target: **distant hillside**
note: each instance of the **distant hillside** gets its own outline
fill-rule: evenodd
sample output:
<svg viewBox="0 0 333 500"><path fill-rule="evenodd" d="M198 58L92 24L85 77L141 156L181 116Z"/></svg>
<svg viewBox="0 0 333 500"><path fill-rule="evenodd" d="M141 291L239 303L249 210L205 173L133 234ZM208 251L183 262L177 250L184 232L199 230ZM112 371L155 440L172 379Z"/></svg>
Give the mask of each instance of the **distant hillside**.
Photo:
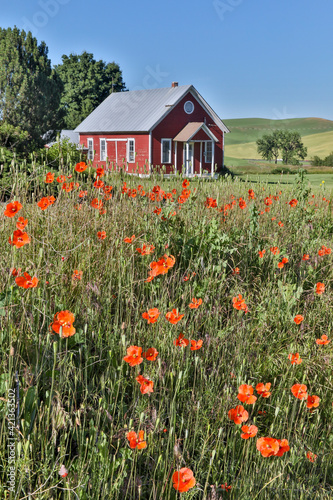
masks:
<svg viewBox="0 0 333 500"><path fill-rule="evenodd" d="M255 118L247 118L245 119L236 119L224 120L224 122L231 132L225 136L226 154L227 157L250 159L260 158L257 152L256 140L266 134L270 133L276 129L286 129L296 131L300 133L303 139L304 144L308 149L308 159L316 155L323 157L329 155L333 150L333 121L317 118L301 118L281 120L274 120Z"/></svg>

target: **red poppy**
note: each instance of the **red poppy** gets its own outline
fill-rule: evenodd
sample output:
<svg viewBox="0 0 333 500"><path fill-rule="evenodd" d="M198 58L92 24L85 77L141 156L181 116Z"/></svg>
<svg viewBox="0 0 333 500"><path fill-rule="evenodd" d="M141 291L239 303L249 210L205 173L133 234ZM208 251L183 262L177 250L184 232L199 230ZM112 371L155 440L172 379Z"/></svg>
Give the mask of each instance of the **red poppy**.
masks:
<svg viewBox="0 0 333 500"><path fill-rule="evenodd" d="M282 227L285 225L280 221L279 220L278 224L281 228Z"/></svg>
<svg viewBox="0 0 333 500"><path fill-rule="evenodd" d="M307 392L307 386L303 384L296 384L292 386L291 391L296 398L301 399L306 399L308 395Z"/></svg>
<svg viewBox="0 0 333 500"><path fill-rule="evenodd" d="M271 394L270 390L271 386L271 383L265 383L267 384L261 383L260 383L256 385L256 390L258 394L265 398L268 398Z"/></svg>
<svg viewBox="0 0 333 500"><path fill-rule="evenodd" d="M104 182L99 179L96 179L96 180L93 185L95 185L93 186L97 189L100 189L104 187Z"/></svg>
<svg viewBox="0 0 333 500"><path fill-rule="evenodd" d="M248 308L246 304L245 303L245 299L243 299L241 294L239 294L238 297L234 297L232 300L233 304L233 307L238 310L242 310L246 313L248 312Z"/></svg>
<svg viewBox="0 0 333 500"><path fill-rule="evenodd" d="M315 408L319 406L320 398L318 396L314 395L312 396L308 395L307 400L307 408L312 409L310 408Z"/></svg>
<svg viewBox="0 0 333 500"><path fill-rule="evenodd" d="M82 189L79 193L79 197L81 198L85 198L83 197L87 196L88 191L84 191Z"/></svg>
<svg viewBox="0 0 333 500"><path fill-rule="evenodd" d="M104 231L99 231L97 234L98 239L100 240L104 240L106 237L106 232Z"/></svg>
<svg viewBox="0 0 333 500"><path fill-rule="evenodd" d="M24 276L20 276L15 279L16 284L21 287L25 289L37 287L38 281L37 277L31 278L31 276L27 273L25 271Z"/></svg>
<svg viewBox="0 0 333 500"><path fill-rule="evenodd" d="M75 317L72 313L67 310L61 311L55 314L53 323L49 326L52 328L51 332L53 335L53 331L58 334L63 338L69 337L74 335L76 330L73 326L74 320L75 322Z"/></svg>
<svg viewBox="0 0 333 500"><path fill-rule="evenodd" d="M294 321L297 325L301 323L304 319L305 318L301 315L299 314L294 317Z"/></svg>
<svg viewBox="0 0 333 500"><path fill-rule="evenodd" d="M132 237L125 237L124 240L125 243L132 243L134 241L135 237L135 235L130 236Z"/></svg>
<svg viewBox="0 0 333 500"><path fill-rule="evenodd" d="M72 277L73 280L80 280L82 279L83 271L75 270L74 271Z"/></svg>
<svg viewBox="0 0 333 500"><path fill-rule="evenodd" d="M264 200L264 204L267 206L270 206L272 203L272 199L270 197L266 197Z"/></svg>
<svg viewBox="0 0 333 500"><path fill-rule="evenodd" d="M142 363L143 359L141 356L142 350L142 348L137 346L130 346L127 350L127 356L124 357L123 360L128 363L132 367L136 365L138 365Z"/></svg>
<svg viewBox="0 0 333 500"><path fill-rule="evenodd" d="M8 240L10 244L19 248L25 245L26 244L30 243L30 239L27 233L22 231L19 229L18 229L13 232L13 241L10 236Z"/></svg>
<svg viewBox="0 0 333 500"><path fill-rule="evenodd" d="M280 252L278 248L279 247L270 247L270 250L274 255L278 255Z"/></svg>
<svg viewBox="0 0 333 500"><path fill-rule="evenodd" d="M241 197L239 200L239 208L241 209L245 209L247 206L246 202Z"/></svg>
<svg viewBox="0 0 333 500"><path fill-rule="evenodd" d="M251 199L255 199L255 194L253 190L254 189L249 189L248 192L248 196L249 200Z"/></svg>
<svg viewBox="0 0 333 500"><path fill-rule="evenodd" d="M325 291L325 284L320 282L319 281L316 285L316 293L319 295L323 294Z"/></svg>
<svg viewBox="0 0 333 500"><path fill-rule="evenodd" d="M177 492L178 490L180 493L185 492L194 487L196 483L192 470L184 467L179 470L181 471L175 471L172 477L173 485L173 486Z"/></svg>
<svg viewBox="0 0 333 500"><path fill-rule="evenodd" d="M75 167L75 171L80 173L86 170L89 167L84 163L86 162L80 162L78 163L77 163Z"/></svg>
<svg viewBox="0 0 333 500"><path fill-rule="evenodd" d="M324 245L323 244L321 248L318 252L318 255L321 256L327 255L331 254L331 248L329 248Z"/></svg>
<svg viewBox="0 0 333 500"><path fill-rule="evenodd" d="M201 299L192 298L192 302L189 305L190 308L193 309L197 309L202 303L202 299L200 298Z"/></svg>
<svg viewBox="0 0 333 500"><path fill-rule="evenodd" d="M52 183L54 181L54 177L55 177L54 173L49 172L49 173L46 174L45 184L46 183Z"/></svg>
<svg viewBox="0 0 333 500"><path fill-rule="evenodd" d="M328 336L327 335L323 335L322 334L321 339L316 339L316 343L319 345L328 345L326 344L330 343L330 340L328 340Z"/></svg>
<svg viewBox="0 0 333 500"><path fill-rule="evenodd" d="M255 425L251 425L251 426L244 425L241 429L242 431L241 438L244 439L248 439L253 437L257 435L258 429Z"/></svg>
<svg viewBox="0 0 333 500"><path fill-rule="evenodd" d="M49 199L47 197L43 197L37 204L41 210L45 210L50 204Z"/></svg>
<svg viewBox="0 0 333 500"><path fill-rule="evenodd" d="M302 359L300 357L299 353L295 353L297 354L289 354L287 358L291 360L291 364L300 364L302 363Z"/></svg>
<svg viewBox="0 0 333 500"><path fill-rule="evenodd" d="M292 199L289 203L290 206L292 207L296 207L297 203L298 205L298 200L296 199Z"/></svg>
<svg viewBox="0 0 333 500"><path fill-rule="evenodd" d="M58 176L56 180L57 180L58 183L64 183L66 179L65 175L62 175Z"/></svg>
<svg viewBox="0 0 333 500"><path fill-rule="evenodd" d="M26 226L28 222L28 219L24 219L23 217L19 217L16 223L16 227L22 231L23 231L23 230Z"/></svg>
<svg viewBox="0 0 333 500"><path fill-rule="evenodd" d="M189 344L189 340L185 338L184 339L184 334L180 333L177 339L173 341L173 342L175 346L185 347Z"/></svg>
<svg viewBox="0 0 333 500"><path fill-rule="evenodd" d="M199 341L191 340L191 345L190 350L195 351L193 350L198 350L202 347L203 343L203 340L201 339L197 340Z"/></svg>
<svg viewBox="0 0 333 500"><path fill-rule="evenodd" d="M145 318L148 322L148 324L156 323L157 320L160 314L160 310L159 312L158 308L151 308L153 309L149 309L148 312L143 313L142 316L144 320Z"/></svg>
<svg viewBox="0 0 333 500"><path fill-rule="evenodd" d="M136 376L136 380L140 385L140 390L142 394L151 393L153 393L154 382L146 378L141 375L140 374L137 378Z"/></svg>
<svg viewBox="0 0 333 500"><path fill-rule="evenodd" d="M317 455L309 451L306 455L309 461L313 463L315 462L318 457Z"/></svg>
<svg viewBox="0 0 333 500"><path fill-rule="evenodd" d="M269 457L275 455L279 452L280 446L278 440L273 438L267 437L262 437L257 440L256 446L257 448L264 457Z"/></svg>
<svg viewBox="0 0 333 500"><path fill-rule="evenodd" d="M227 483L223 483L225 484L221 484L221 489L228 492L228 490L231 490L232 488L233 487L229 485L228 487Z"/></svg>
<svg viewBox="0 0 333 500"><path fill-rule="evenodd" d="M153 253L155 249L156 248L152 245L147 246L144 244L143 244L142 248L136 248L136 251L142 255L149 255Z"/></svg>
<svg viewBox="0 0 333 500"><path fill-rule="evenodd" d="M266 251L264 248L262 251L258 251L259 257L262 258L263 258L264 255Z"/></svg>
<svg viewBox="0 0 333 500"><path fill-rule="evenodd" d="M131 432L127 433L126 438L128 439L130 448L135 449L135 448L139 449L143 449L146 448L147 444L144 440L144 431L142 430L138 432L138 436L134 431L129 431Z"/></svg>
<svg viewBox="0 0 333 500"><path fill-rule="evenodd" d="M184 314L179 314L177 310L178 309L172 309L172 311L171 312L167 312L165 318L172 324L177 324L184 316Z"/></svg>
<svg viewBox="0 0 333 500"><path fill-rule="evenodd" d="M205 206L208 208L216 208L217 206L217 204L216 199L210 198L212 197L207 197L206 199Z"/></svg>
<svg viewBox="0 0 333 500"><path fill-rule="evenodd" d="M279 439L277 440L279 445L279 450L276 455L277 456L281 456L286 452L290 450L289 443L288 445L288 440L284 439L280 440Z"/></svg>
<svg viewBox="0 0 333 500"><path fill-rule="evenodd" d="M185 179L182 183L182 185L183 189L188 188L188 187L190 183L188 179ZM175 194L177 193L172 193Z"/></svg>
<svg viewBox="0 0 333 500"><path fill-rule="evenodd" d="M155 361L159 353L158 352L155 348L149 348L146 352L142 353L142 357L148 360L149 361Z"/></svg>
<svg viewBox="0 0 333 500"><path fill-rule="evenodd" d="M103 168L102 167L98 167L96 170L96 175L97 177L101 177L104 176L104 172L105 173Z"/></svg>
<svg viewBox="0 0 333 500"><path fill-rule="evenodd" d="M229 419L234 421L234 423L238 425L242 423L247 421L249 416L247 411L246 411L242 405L238 405L233 409L229 410L228 415Z"/></svg>
<svg viewBox="0 0 333 500"><path fill-rule="evenodd" d="M22 269L21 268L15 269L17 268L13 268L11 271L11 275L14 277L19 275L20 274Z"/></svg>
<svg viewBox="0 0 333 500"><path fill-rule="evenodd" d="M239 393L237 397L241 402L248 404L254 404L257 399L257 397L253 395L253 391L254 391L253 387L251 385L243 384L238 388Z"/></svg>
<svg viewBox="0 0 333 500"><path fill-rule="evenodd" d="M309 254L304 254L302 258L303 261L305 261L309 260L310 257Z"/></svg>
<svg viewBox="0 0 333 500"><path fill-rule="evenodd" d="M17 201L15 201L8 204L7 205L4 214L4 216L11 218L15 216L22 208L23 206Z"/></svg>
<svg viewBox="0 0 333 500"><path fill-rule="evenodd" d="M100 210L103 206L103 202L102 201L97 199L98 198L94 198L91 202L91 206L96 209Z"/></svg>
<svg viewBox="0 0 333 500"><path fill-rule="evenodd" d="M240 273L240 269L237 267L233 269L232 274L233 275L239 275Z"/></svg>

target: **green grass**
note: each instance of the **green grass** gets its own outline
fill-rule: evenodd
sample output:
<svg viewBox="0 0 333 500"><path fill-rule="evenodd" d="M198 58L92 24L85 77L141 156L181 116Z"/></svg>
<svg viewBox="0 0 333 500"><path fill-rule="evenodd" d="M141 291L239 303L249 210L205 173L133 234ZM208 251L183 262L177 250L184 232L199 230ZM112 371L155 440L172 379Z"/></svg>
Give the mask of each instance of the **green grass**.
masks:
<svg viewBox="0 0 333 500"><path fill-rule="evenodd" d="M91 199L103 196L94 188L90 175L75 173L70 165L63 170L89 194L80 200L77 189L67 193L57 183L45 185L46 169L32 168L32 174L22 172L19 164L11 171L12 185L2 192L2 206L16 199L24 206L14 218L1 218L0 259L0 341L3 354L0 361L0 450L0 498L5 498L9 468L7 447L10 429L6 415L10 388L19 389L19 404L15 435L15 493L6 498L105 500L109 499L158 500L229 498L239 500L275 498L329 500L333 495L332 376L333 342L320 346L315 341L324 334L333 339L332 287L333 283L332 253L321 257L317 254L322 245L332 247L333 223L331 205L326 201L333 193L325 185L313 194L300 174L292 176L292 184L259 184L241 179L191 180L189 198L181 205L177 201L182 192L182 177L165 180L158 175L146 180L110 172L102 180L113 187L113 199L104 200L105 214L91 207ZM249 414L248 423L258 426L258 435L248 440L241 439L241 426L228 419L228 411L240 403L237 390L242 383L255 387L260 382L272 384L269 398L258 397L254 405L243 404ZM290 448L283 456L263 457L255 446L259 437L287 438ZM57 312L67 310L74 314L75 336L61 339L50 327ZM155 347L159 353L156 362L146 361L132 367L123 360L129 346ZM192 469L197 485L180 496L172 486L173 473L183 467ZM29 220L26 229L31 241L20 249L9 245L19 215ZM295 383L307 384L308 394L320 397L319 407L311 411L290 390ZM175 256L175 265L147 283L151 263L166 254ZM38 278L38 287L25 290L17 285L10 270L19 268ZM141 450L130 448L126 436L130 430L144 430L147 447ZM202 348L195 351L173 345L180 332L189 340L203 340ZM154 393L142 394L136 379L139 373L154 382ZM43 211L36 205L37 199L53 193L57 201ZM161 313L156 323L148 324L141 314L156 307ZM164 315L175 308L184 316L177 325L169 323ZM141 185L148 196L122 194L124 181L131 190ZM249 312L233 308L233 298L242 294ZM142 256L137 251L143 244L155 246L154 254ZM287 355L299 352L303 362L292 366ZM157 185L174 199L156 200ZM315 294L316 282L325 282L325 294ZM192 298L203 299L197 310L189 308ZM73 270L83 270L82 280L73 281ZM62 464L68 469L68 476L62 479L58 473ZM217 208L207 208L206 197L215 199ZM305 320L297 326L292 318L301 313ZM307 459L307 451L319 456L313 464ZM228 494L220 489L223 483L233 486ZM283 269L277 268L283 257L290 259ZM104 230L107 238L100 241L96 232ZM255 200L248 200L248 189L254 189ZM133 243L124 243L124 238L136 235ZM243 210L238 204L241 196L247 203ZM280 253L273 255L269 248L278 246ZM292 208L288 201L297 198L297 206ZM262 260L257 251L266 249ZM303 254L309 254L309 260L302 261ZM265 198L273 196L270 207Z"/></svg>

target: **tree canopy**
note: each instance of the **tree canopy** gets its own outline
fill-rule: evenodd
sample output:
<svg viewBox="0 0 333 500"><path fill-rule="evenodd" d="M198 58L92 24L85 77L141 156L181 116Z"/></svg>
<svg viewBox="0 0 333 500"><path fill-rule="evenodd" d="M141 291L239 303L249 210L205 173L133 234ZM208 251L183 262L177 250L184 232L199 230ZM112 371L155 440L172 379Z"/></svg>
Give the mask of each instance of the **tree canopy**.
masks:
<svg viewBox="0 0 333 500"><path fill-rule="evenodd" d="M257 151L265 160L272 160L274 159L277 164L277 159L281 156L284 164L291 164L298 165L300 159L305 159L307 155L307 149L304 145L300 135L298 132L286 130L275 130L270 134L268 134L257 140Z"/></svg>
<svg viewBox="0 0 333 500"><path fill-rule="evenodd" d="M63 90L61 98L61 109L64 115L64 120L65 128L69 129L73 129L91 113L110 93L125 90L125 85L122 79L122 73L118 65L113 62L107 64L101 60L96 61L91 53L84 52L80 55L71 54L68 56L62 55L62 64L55 66L56 72L63 84Z"/></svg>
<svg viewBox="0 0 333 500"><path fill-rule="evenodd" d="M50 60L48 56L48 48L44 42L38 44L37 39L32 36L31 32L26 33L15 27L4 29L0 28L0 125L4 133L0 133L0 140L5 139L5 143L0 144L7 147L12 146L11 137L15 142L15 148L19 143L22 148L22 141L32 149L43 145L42 137L46 132L56 129L60 119L59 108L62 85L60 80L52 69Z"/></svg>

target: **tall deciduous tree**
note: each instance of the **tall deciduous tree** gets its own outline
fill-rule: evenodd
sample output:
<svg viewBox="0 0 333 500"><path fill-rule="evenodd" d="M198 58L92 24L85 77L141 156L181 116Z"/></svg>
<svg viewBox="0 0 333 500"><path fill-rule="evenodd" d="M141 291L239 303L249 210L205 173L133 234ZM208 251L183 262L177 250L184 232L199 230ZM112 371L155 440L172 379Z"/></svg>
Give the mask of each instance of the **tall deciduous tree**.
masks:
<svg viewBox="0 0 333 500"><path fill-rule="evenodd" d="M69 56L63 55L61 64L55 67L57 73L64 85L64 89L61 99L61 108L65 116L64 121L66 129L73 129L91 113L110 93L125 90L125 85L122 79L122 73L118 65L113 62L107 64L101 60L96 61L91 53L84 52L80 55L70 54Z"/></svg>
<svg viewBox="0 0 333 500"><path fill-rule="evenodd" d="M38 44L37 39L32 36L31 32L26 33L15 27L4 29L0 28L0 125L17 127L28 133L29 150L41 146L43 142L42 137L46 132L55 131L59 126L60 114L60 95L62 87L62 83L51 67L51 62L48 56L48 48L44 42Z"/></svg>
<svg viewBox="0 0 333 500"><path fill-rule="evenodd" d="M276 164L279 156L282 156L283 164L299 164L299 159L305 159L307 155L307 150L302 141L300 133L286 130L274 130L272 134L268 134L257 140L257 151L265 160L275 160Z"/></svg>

